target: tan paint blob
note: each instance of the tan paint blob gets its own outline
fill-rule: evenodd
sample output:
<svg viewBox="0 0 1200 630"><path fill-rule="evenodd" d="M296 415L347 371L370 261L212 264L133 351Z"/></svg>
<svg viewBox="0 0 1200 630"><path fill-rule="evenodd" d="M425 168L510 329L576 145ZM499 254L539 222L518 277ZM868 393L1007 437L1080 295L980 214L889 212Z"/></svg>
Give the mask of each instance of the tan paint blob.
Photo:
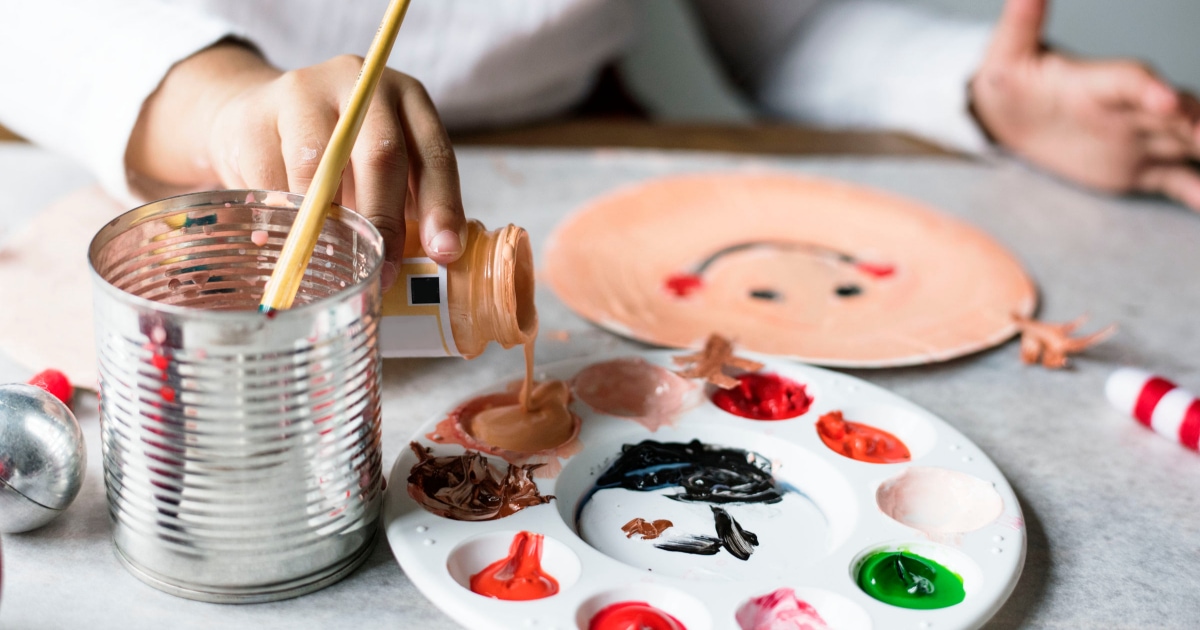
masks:
<svg viewBox="0 0 1200 630"><path fill-rule="evenodd" d="M561 381L546 381L533 387L526 401L527 408L519 401L510 401L511 395L505 394L494 396L474 414L461 416L460 423L468 435L485 444L510 451L532 453L556 448L573 438L577 430L575 419L567 408L570 398L570 392L567 384Z"/></svg>
<svg viewBox="0 0 1200 630"><path fill-rule="evenodd" d="M522 409L521 400L524 380L516 382L508 391L480 396L467 401L450 413L425 437L437 443L454 444L498 456L515 465L542 464L532 472L534 476L542 478L555 477L561 470L561 459L565 459L583 450L578 436L582 420L569 409L570 390L566 383L558 380L532 384L529 398L529 410Z"/></svg>
<svg viewBox="0 0 1200 630"><path fill-rule="evenodd" d="M695 384L664 368L637 357L627 357L593 364L580 371L573 379L573 392L585 403L600 413L635 420L653 432L663 426L672 426L682 413L699 402L699 389Z"/></svg>
<svg viewBox="0 0 1200 630"><path fill-rule="evenodd" d="M1035 287L1016 260L996 242L976 228L908 200L848 184L776 174L705 174L664 179L622 190L598 200L563 222L549 241L543 262L544 278L564 302L582 316L612 330L652 344L696 348L714 331L731 337L745 350L797 357L810 362L839 366L880 367L916 364L949 359L1002 343L1017 331L1012 314L1027 316L1035 309ZM703 271L703 285L682 298L666 288L666 279L692 271L709 256L733 245L758 242L787 243L845 253L858 262L895 268L892 274L873 274L835 257L795 248L751 247L722 256ZM835 290L848 282L862 289L853 297L839 297ZM765 289L775 292L778 300L755 299L750 292Z"/></svg>

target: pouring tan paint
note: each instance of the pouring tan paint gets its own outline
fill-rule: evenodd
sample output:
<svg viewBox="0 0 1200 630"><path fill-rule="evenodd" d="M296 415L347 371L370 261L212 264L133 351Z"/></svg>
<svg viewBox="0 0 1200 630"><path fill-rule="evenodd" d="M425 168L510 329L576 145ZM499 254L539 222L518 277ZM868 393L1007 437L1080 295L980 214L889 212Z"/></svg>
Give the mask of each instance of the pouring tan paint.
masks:
<svg viewBox="0 0 1200 630"><path fill-rule="evenodd" d="M574 437L574 418L567 408L571 393L564 383L553 381L536 385L533 379L534 347L539 326L534 298L534 264L528 232L512 224L489 232L479 221L469 221L465 252L459 260L443 268L425 256L418 237L419 229L415 221L407 222L405 250L395 284L384 296L380 341L384 357L413 356L479 356L492 340L507 348L523 344L526 366L524 381L514 404L500 404L481 411L471 418L463 418L464 430L481 443L517 452L536 452L554 448Z"/></svg>

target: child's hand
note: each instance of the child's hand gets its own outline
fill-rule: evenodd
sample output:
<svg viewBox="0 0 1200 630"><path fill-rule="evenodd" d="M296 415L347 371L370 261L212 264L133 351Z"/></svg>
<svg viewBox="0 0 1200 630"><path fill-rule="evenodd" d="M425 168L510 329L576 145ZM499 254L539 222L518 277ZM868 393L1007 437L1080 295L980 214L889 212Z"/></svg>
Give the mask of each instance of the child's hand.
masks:
<svg viewBox="0 0 1200 630"><path fill-rule="evenodd" d="M1200 176L1189 161L1200 156L1200 103L1190 95L1178 93L1146 67L1130 61L1087 62L1043 49L1040 38L1048 0L1008 0L987 56L970 88L979 121L1001 144L1034 163L1074 181L1110 192L1124 193L1135 191L1164 194L1200 211Z"/></svg>
<svg viewBox="0 0 1200 630"><path fill-rule="evenodd" d="M255 52L235 44L220 44L176 65L145 105L127 151L127 165L133 175L177 185L205 185L305 192L361 68L361 58L342 56L312 67L284 73L272 68ZM389 69L385 70L368 111L343 179L339 202L367 216L384 236L388 261L397 265L403 249L406 216L420 222L421 241L430 257L445 265L461 257L465 240L465 221L454 152L431 99L417 80ZM396 270L385 265L383 276L385 288L394 281Z"/></svg>

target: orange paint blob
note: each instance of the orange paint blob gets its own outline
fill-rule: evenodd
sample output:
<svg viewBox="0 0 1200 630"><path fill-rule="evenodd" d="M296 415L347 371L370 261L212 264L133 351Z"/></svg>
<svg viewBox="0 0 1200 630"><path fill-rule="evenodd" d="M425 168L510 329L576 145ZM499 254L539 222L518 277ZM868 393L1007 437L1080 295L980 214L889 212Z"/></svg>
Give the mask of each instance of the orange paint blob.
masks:
<svg viewBox="0 0 1200 630"><path fill-rule="evenodd" d="M747 373L737 377L738 384L729 389L718 390L712 396L713 403L729 413L743 417L758 420L781 420L795 418L807 412L813 401L812 397L808 395L804 385L775 374Z"/></svg>
<svg viewBox="0 0 1200 630"><path fill-rule="evenodd" d="M864 462L884 464L908 462L912 459L909 449L899 438L890 433L868 425L846 421L841 411L834 411L821 416L816 425L819 436L826 446L832 450L849 458Z"/></svg>
<svg viewBox="0 0 1200 630"><path fill-rule="evenodd" d="M546 598L558 593L559 587L557 580L542 570L541 561L544 537L540 534L523 531L514 536L508 556L490 565L470 578L470 590L478 594L497 599L511 601L525 601Z"/></svg>
<svg viewBox="0 0 1200 630"><path fill-rule="evenodd" d="M671 615L644 602L618 602L602 609L589 621L588 630L686 630L684 625Z"/></svg>

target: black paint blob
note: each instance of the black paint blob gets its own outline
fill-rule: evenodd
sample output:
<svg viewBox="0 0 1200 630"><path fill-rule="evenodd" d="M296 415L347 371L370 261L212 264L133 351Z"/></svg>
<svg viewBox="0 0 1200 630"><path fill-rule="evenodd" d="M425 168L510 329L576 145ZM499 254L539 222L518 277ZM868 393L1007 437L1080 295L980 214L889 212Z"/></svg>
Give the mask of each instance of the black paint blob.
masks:
<svg viewBox="0 0 1200 630"><path fill-rule="evenodd" d="M770 289L755 289L750 292L750 296L755 299L767 301L778 301L781 297L778 292Z"/></svg>
<svg viewBox="0 0 1200 630"><path fill-rule="evenodd" d="M836 295L840 297L852 297L860 295L863 292L861 287L856 284L846 284L842 285L839 285L835 290Z"/></svg>
<svg viewBox="0 0 1200 630"><path fill-rule="evenodd" d="M738 559L747 560L759 544L757 535L744 529L721 505L753 503L773 504L782 501L784 491L772 476L772 464L768 459L754 452L705 444L696 439L686 443L668 443L646 440L635 445L623 444L621 455L598 478L596 484L580 503L576 511L577 522L591 496L600 490L620 488L639 492L678 487L681 491L665 495L672 500L710 504L715 523L716 536L694 535L677 537L654 544L658 549L700 555L714 555L724 549Z"/></svg>
<svg viewBox="0 0 1200 630"><path fill-rule="evenodd" d="M717 537L699 535L683 536L657 543L656 547L663 550L687 553L698 555L715 555L723 548L736 558L744 561L749 559L759 542L756 534L743 529L737 521L723 508L711 506L716 525Z"/></svg>
<svg viewBox="0 0 1200 630"><path fill-rule="evenodd" d="M672 500L718 504L739 503L775 503L782 500L783 494L771 473L772 466L769 460L755 453L738 449L707 445L697 440L686 443L664 443L646 440L634 445L623 445L620 457L598 478L595 490L618 487L636 491L647 491L677 486L683 491L667 495Z"/></svg>

